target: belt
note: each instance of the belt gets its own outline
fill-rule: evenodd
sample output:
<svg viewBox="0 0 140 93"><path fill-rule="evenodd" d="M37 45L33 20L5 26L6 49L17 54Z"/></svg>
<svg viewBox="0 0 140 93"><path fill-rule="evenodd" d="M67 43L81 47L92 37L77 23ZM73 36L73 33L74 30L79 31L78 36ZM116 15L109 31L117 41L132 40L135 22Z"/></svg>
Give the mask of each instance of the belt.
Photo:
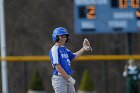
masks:
<svg viewBox="0 0 140 93"><path fill-rule="evenodd" d="M61 76L63 75L57 74L53 74L56 76Z"/></svg>
<svg viewBox="0 0 140 93"><path fill-rule="evenodd" d="M55 77L62 77L62 75L52 75Z"/></svg>

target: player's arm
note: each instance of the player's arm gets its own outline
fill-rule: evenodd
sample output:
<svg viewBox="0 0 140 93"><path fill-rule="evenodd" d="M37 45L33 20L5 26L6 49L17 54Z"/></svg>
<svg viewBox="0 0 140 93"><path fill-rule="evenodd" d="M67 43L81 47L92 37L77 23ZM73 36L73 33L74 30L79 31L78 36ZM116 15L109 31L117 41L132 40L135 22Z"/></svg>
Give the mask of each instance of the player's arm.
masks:
<svg viewBox="0 0 140 93"><path fill-rule="evenodd" d="M58 72L67 80L68 80L70 85L74 85L76 81L74 80L76 79L74 79L64 71L64 69L58 64L55 66Z"/></svg>
<svg viewBox="0 0 140 93"><path fill-rule="evenodd" d="M123 76L126 77L127 77L128 71L127 73L128 67L128 65L125 65L124 68Z"/></svg>
<svg viewBox="0 0 140 93"><path fill-rule="evenodd" d="M76 56L74 57L76 58L83 54L86 50L87 51L91 50L92 52L92 49L90 45L90 43L86 37L83 42L83 46L80 50L75 53Z"/></svg>
<svg viewBox="0 0 140 93"><path fill-rule="evenodd" d="M55 66L58 72L67 80L68 80L70 76L67 74L61 66L62 65L56 64Z"/></svg>
<svg viewBox="0 0 140 93"><path fill-rule="evenodd" d="M74 54L76 55L75 58L76 58L83 54L85 51L85 50L86 49L82 48Z"/></svg>
<svg viewBox="0 0 140 93"><path fill-rule="evenodd" d="M138 78L140 81L140 70L138 66Z"/></svg>

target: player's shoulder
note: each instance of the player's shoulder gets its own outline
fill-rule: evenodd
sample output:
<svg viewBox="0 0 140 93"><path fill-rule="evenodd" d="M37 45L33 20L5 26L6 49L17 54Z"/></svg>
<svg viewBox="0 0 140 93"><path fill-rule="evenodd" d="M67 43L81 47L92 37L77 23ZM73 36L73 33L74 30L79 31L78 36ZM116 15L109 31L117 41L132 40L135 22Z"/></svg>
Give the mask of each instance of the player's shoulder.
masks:
<svg viewBox="0 0 140 93"><path fill-rule="evenodd" d="M51 48L53 49L54 48L58 48L60 46L55 45Z"/></svg>
<svg viewBox="0 0 140 93"><path fill-rule="evenodd" d="M58 50L59 47L55 45L51 48L51 51L55 51Z"/></svg>
<svg viewBox="0 0 140 93"><path fill-rule="evenodd" d="M64 50L70 51L68 48L64 47L66 49Z"/></svg>

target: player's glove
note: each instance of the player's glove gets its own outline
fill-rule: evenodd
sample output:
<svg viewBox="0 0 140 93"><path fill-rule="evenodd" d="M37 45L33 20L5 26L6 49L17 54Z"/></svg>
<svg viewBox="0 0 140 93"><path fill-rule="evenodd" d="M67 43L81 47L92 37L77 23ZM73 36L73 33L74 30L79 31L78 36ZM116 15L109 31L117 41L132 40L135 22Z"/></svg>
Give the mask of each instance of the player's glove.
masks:
<svg viewBox="0 0 140 93"><path fill-rule="evenodd" d="M76 83L75 79L74 79L70 76L68 80L70 85L75 85L75 81Z"/></svg>
<svg viewBox="0 0 140 93"><path fill-rule="evenodd" d="M86 37L83 42L83 48L87 51L91 50L92 52L92 49L90 45L90 43Z"/></svg>

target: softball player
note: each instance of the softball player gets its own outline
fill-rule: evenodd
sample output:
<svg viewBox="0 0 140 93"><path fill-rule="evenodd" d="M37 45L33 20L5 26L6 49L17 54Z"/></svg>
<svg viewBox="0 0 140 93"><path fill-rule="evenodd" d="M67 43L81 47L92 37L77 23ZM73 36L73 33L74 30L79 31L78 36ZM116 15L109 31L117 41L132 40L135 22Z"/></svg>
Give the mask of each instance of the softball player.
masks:
<svg viewBox="0 0 140 93"><path fill-rule="evenodd" d="M83 47L78 51L75 53L73 53L64 46L65 43L67 43L69 35L66 29L62 27L57 27L59 28L55 28L53 32L52 37L54 44L54 45L51 49L49 53L52 66L53 66L53 72L52 81L52 85L54 89L55 93L76 93L75 90L74 86L76 81L75 80L71 75L73 74L73 70L71 68L70 63L71 65L71 60L72 60L83 54L85 51L92 50L92 47L91 49L90 44L88 40L86 39L84 39L83 43Z"/></svg>
<svg viewBox="0 0 140 93"><path fill-rule="evenodd" d="M139 93L138 88L139 88L138 84L140 79L140 71L136 64L135 65L135 61L132 59L131 58L128 62L128 66L126 65L124 69L123 75L126 79L126 93Z"/></svg>

